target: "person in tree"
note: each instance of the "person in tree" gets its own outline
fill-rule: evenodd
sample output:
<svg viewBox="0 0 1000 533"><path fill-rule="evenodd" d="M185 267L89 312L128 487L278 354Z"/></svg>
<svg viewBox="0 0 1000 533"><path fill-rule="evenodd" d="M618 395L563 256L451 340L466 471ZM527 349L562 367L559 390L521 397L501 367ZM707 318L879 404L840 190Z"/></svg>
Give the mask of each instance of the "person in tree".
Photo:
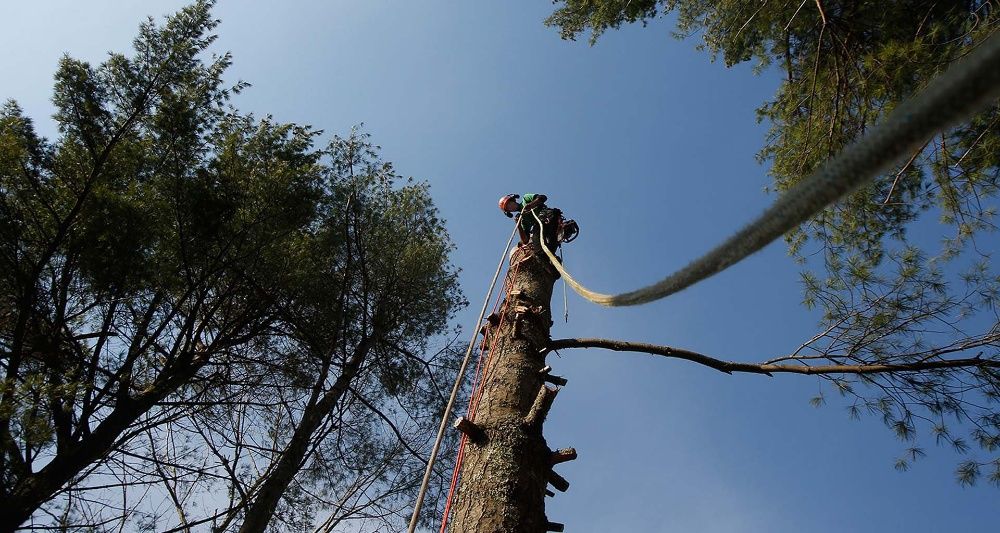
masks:
<svg viewBox="0 0 1000 533"><path fill-rule="evenodd" d="M527 193L523 196L523 203L518 199L522 197L515 194L507 194L499 200L499 207L507 217L513 218L515 213L521 213L518 222L518 229L521 245L527 245L535 241L539 233L537 216L542 222L541 232L549 249L554 251L561 242L568 242L574 238L577 231L576 222L564 220L559 209L546 206L547 196L543 194Z"/></svg>

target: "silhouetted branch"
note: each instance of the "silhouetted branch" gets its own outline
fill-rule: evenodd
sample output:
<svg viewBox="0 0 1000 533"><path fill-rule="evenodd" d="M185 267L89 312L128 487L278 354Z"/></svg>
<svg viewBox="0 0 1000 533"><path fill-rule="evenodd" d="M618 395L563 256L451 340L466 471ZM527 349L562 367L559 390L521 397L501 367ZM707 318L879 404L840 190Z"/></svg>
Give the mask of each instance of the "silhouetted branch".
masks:
<svg viewBox="0 0 1000 533"><path fill-rule="evenodd" d="M687 350L654 344L595 338L552 340L543 352L572 348L601 348L616 351L645 353L694 362L728 374L736 372L770 375L777 373L788 373L814 375L829 374L875 374L899 372L917 372L931 370L967 368L1000 368L1000 361L989 359L976 358L929 360L907 363L883 364L829 365L819 365L813 366L781 364L749 363L726 361Z"/></svg>

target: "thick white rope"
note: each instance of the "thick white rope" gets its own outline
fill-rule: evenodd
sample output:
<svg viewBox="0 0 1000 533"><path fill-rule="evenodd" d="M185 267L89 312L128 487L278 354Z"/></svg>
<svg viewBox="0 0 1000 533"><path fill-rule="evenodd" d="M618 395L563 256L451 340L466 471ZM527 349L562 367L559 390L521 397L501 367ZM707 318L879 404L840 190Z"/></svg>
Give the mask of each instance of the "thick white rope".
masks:
<svg viewBox="0 0 1000 533"><path fill-rule="evenodd" d="M605 306L627 306L647 303L680 291L725 269L761 249L861 185L885 172L921 147L935 134L962 122L989 105L995 104L1000 92L1000 34L994 34L966 57L937 77L918 95L902 103L882 122L830 160L814 173L786 192L759 217L718 246L680 270L654 284L632 291L616 295L598 293L583 286L569 274L541 238L541 246L553 265L574 290L589 301Z"/></svg>
<svg viewBox="0 0 1000 533"><path fill-rule="evenodd" d="M431 451L408 528L408 533L414 533L417 525L419 515L436 459L447 425L449 417L453 408L471 358L483 319L504 264L507 259L507 254L517 230L520 217L515 220L514 228L505 246L495 274L492 280L481 310L478 320L472 329L472 335L443 415L436 438Z"/></svg>

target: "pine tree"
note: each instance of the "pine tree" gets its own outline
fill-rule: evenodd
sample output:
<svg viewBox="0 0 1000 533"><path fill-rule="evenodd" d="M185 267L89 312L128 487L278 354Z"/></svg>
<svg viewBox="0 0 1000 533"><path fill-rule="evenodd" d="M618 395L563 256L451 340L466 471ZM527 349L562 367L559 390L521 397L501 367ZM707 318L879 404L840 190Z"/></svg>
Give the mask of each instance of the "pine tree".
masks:
<svg viewBox="0 0 1000 533"><path fill-rule="evenodd" d="M454 351L435 345L462 301L450 255L452 246L426 184L402 178L360 130L317 148L318 131L233 110L229 96L246 86L227 87L222 80L231 58L206 53L215 38L211 1L200 0L158 24L150 20L141 26L131 55L114 54L97 66L65 56L57 68L54 100L59 133L53 141L37 136L31 121L13 101L0 110L0 496L0 531L13 530L31 518L36 526L75 529L166 530L211 525L220 530L302 529L321 521L333 524L361 516L368 530L395 530L397 512L412 494L423 460L418 452L442 400L436 384L454 375ZM213 509L197 505L204 494L214 499ZM364 509L370 504L391 509L380 515Z"/></svg>

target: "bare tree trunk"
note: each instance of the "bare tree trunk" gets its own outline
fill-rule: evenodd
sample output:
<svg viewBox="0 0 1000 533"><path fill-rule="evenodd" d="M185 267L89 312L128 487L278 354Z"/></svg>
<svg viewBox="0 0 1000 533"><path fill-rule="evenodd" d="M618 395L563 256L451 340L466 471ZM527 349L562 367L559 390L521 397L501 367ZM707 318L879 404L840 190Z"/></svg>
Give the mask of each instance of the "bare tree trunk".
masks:
<svg viewBox="0 0 1000 533"><path fill-rule="evenodd" d="M475 414L474 424L482 433L478 439L470 438L466 446L459 487L450 530L455 533L543 532L548 529L544 509L546 485L551 471L551 453L542 434L542 423L556 390L543 382L544 355L540 352L547 346L551 324L550 302L554 283L558 275L534 243L531 248L522 246L512 257L508 279L512 278L511 289L500 311L500 322L488 331L488 340L497 339L491 361L483 371L482 396Z"/></svg>

